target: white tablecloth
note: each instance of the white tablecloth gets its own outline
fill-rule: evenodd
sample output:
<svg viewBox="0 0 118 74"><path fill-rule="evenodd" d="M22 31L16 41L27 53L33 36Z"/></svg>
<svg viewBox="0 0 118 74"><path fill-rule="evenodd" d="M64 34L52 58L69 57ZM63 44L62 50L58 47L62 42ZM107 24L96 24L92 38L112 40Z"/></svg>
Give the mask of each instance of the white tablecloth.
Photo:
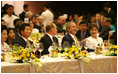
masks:
<svg viewBox="0 0 118 74"><path fill-rule="evenodd" d="M28 63L24 65L21 63L13 63L1 62L1 72L4 73L37 73L35 72L42 73L117 73L117 56L103 56L97 55L99 56L88 56L95 59L91 60L92 64L91 62L89 65L82 60L81 59L77 60L73 60L65 59L65 57L52 58L47 56L43 57L45 58L40 59L43 64L40 68L41 69L37 71L37 67L32 64L33 63Z"/></svg>

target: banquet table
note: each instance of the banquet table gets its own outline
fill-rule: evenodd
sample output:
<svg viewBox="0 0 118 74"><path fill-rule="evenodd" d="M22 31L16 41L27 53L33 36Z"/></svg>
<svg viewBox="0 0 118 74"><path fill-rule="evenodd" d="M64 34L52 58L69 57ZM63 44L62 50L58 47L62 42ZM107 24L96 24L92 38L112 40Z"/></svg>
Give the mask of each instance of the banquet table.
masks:
<svg viewBox="0 0 118 74"><path fill-rule="evenodd" d="M92 59L90 64L85 63L82 59L77 60L75 59L73 60L67 59L64 57L58 57L54 58L50 57L47 55L44 56L39 60L43 63L41 67L40 65L40 69L37 70L37 66L30 62L31 63L26 63L25 65L22 63L13 63L5 62L1 62L1 73L117 73L117 56L109 56L97 55L87 56L89 57L93 58Z"/></svg>

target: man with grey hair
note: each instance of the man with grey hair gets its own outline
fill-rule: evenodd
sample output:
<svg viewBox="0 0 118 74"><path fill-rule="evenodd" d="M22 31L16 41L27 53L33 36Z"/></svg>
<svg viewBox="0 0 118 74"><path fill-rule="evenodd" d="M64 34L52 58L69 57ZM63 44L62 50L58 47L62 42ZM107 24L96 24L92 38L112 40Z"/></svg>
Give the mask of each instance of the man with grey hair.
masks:
<svg viewBox="0 0 118 74"><path fill-rule="evenodd" d="M30 20L33 14L31 11L29 11L25 13L25 18L28 18Z"/></svg>
<svg viewBox="0 0 118 74"><path fill-rule="evenodd" d="M75 22L68 22L66 25L66 27L67 35L64 36L62 40L62 46L65 47L63 45L65 41L69 42L70 48L74 42L77 46L78 45L78 41L76 36L75 35L77 31L76 25Z"/></svg>
<svg viewBox="0 0 118 74"><path fill-rule="evenodd" d="M63 16L59 16L58 21L55 23L57 27L57 32L59 33L63 33L64 32L63 27L64 23L65 25L66 18Z"/></svg>

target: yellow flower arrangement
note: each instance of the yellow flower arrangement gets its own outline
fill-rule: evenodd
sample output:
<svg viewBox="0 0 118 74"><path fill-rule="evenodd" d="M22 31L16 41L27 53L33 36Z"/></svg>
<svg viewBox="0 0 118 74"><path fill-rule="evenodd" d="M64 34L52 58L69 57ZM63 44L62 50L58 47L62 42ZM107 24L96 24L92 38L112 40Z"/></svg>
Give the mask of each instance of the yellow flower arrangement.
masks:
<svg viewBox="0 0 118 74"><path fill-rule="evenodd" d="M12 52L12 56L15 58L18 58L16 59L19 63L19 61L24 63L30 61L31 60L35 60L35 62L39 62L41 61L37 59L37 58L30 49L24 49L24 48L20 46L20 47L13 46L13 49L16 50Z"/></svg>
<svg viewBox="0 0 118 74"><path fill-rule="evenodd" d="M89 52L85 51L81 51L81 49L74 46L70 47L72 48L69 48L62 53L62 54L70 59L77 59L81 57L87 57L87 53Z"/></svg>
<svg viewBox="0 0 118 74"><path fill-rule="evenodd" d="M32 33L29 38L31 41L35 42L39 42L39 41L43 36L44 35L38 32L36 33Z"/></svg>
<svg viewBox="0 0 118 74"><path fill-rule="evenodd" d="M109 48L109 50L102 53L105 54L107 56L117 56L117 45L111 45Z"/></svg>

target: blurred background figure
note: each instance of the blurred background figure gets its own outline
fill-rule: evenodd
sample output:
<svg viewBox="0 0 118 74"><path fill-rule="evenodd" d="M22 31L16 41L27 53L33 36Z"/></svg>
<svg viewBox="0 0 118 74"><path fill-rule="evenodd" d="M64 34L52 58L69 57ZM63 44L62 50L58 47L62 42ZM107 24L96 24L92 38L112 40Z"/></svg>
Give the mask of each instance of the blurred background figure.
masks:
<svg viewBox="0 0 118 74"><path fill-rule="evenodd" d="M24 4L23 7L24 11L20 14L19 15L20 19L24 21L25 15L27 11L28 13L29 9L29 5L28 4Z"/></svg>
<svg viewBox="0 0 118 74"><path fill-rule="evenodd" d="M64 16L59 16L58 21L55 23L57 27L57 33L64 33L65 32L63 28L64 25L66 20Z"/></svg>
<svg viewBox="0 0 118 74"><path fill-rule="evenodd" d="M7 28L15 28L14 24L13 23L14 20L18 18L17 16L13 15L14 10L14 6L12 5L8 5L7 8L7 15L5 15L2 19L6 22Z"/></svg>
<svg viewBox="0 0 118 74"><path fill-rule="evenodd" d="M44 21L43 20L43 25L47 25L49 23L53 23L54 17L53 13L48 9L50 9L50 5L48 4L46 5L45 5L43 9L45 11L43 12L42 12L41 16L43 17Z"/></svg>
<svg viewBox="0 0 118 74"><path fill-rule="evenodd" d="M5 21L2 19L1 20L1 25L6 25Z"/></svg>
<svg viewBox="0 0 118 74"><path fill-rule="evenodd" d="M106 18L106 24L110 27L111 31L115 31L116 30L114 25L110 23L113 23L111 22L111 18Z"/></svg>
<svg viewBox="0 0 118 74"><path fill-rule="evenodd" d="M106 4L105 2L103 6L104 10L104 16L108 18L111 18L112 22L110 23L113 24L115 23L115 18L116 20L117 16L115 12L111 7L110 3L108 2L106 2Z"/></svg>
<svg viewBox="0 0 118 74"><path fill-rule="evenodd" d="M101 20L102 29L101 30L99 36L100 37L104 40L108 40L109 31L111 30L107 23L106 22L107 19L105 18Z"/></svg>
<svg viewBox="0 0 118 74"><path fill-rule="evenodd" d="M95 17L97 26L98 26L98 31L100 32L102 27L101 24L101 14L100 13L96 13Z"/></svg>

